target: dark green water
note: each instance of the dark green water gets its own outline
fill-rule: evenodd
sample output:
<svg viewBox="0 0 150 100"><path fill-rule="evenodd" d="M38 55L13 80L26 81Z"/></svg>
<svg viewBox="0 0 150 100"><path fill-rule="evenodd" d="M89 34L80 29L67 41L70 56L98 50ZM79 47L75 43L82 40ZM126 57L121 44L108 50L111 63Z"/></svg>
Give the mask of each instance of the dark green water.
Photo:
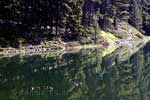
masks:
<svg viewBox="0 0 150 100"><path fill-rule="evenodd" d="M144 47L142 48L133 55L126 58L126 60L120 60L118 55L115 52L111 54L104 57L100 57L99 50L81 50L80 52L72 54L64 54L60 59L59 55L53 54L55 55L48 54L28 56L24 56L4 57L0 57L0 100L150 100L150 42Z"/></svg>

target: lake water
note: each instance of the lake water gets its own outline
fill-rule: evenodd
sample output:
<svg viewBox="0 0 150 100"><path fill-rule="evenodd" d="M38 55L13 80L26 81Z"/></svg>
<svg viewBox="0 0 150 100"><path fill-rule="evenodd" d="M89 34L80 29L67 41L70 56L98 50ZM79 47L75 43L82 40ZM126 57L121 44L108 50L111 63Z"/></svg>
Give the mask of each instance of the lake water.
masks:
<svg viewBox="0 0 150 100"><path fill-rule="evenodd" d="M105 56L100 53L100 50L96 49L91 50L91 49L84 50L74 53L56 54L58 53L49 53L37 55L23 56L19 55L11 57L0 57L0 100L150 100L150 43L140 49L132 55L128 54L132 49L129 50L125 48L117 50L110 54Z"/></svg>

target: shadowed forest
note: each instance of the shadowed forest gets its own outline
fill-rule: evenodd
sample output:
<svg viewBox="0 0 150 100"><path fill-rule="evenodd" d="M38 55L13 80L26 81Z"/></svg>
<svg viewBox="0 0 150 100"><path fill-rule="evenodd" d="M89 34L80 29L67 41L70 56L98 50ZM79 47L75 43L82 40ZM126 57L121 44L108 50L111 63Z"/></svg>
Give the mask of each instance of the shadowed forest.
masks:
<svg viewBox="0 0 150 100"><path fill-rule="evenodd" d="M118 26L121 21L125 22L133 26L138 30L145 35L150 35L150 0L1 0L0 3L0 47L19 47L20 44L35 44L33 45L39 44L43 41L57 41L59 37L64 41L77 41L80 43L87 44L95 41L97 37L97 34L99 34L99 30L104 30L105 32L109 32L117 36L124 34L122 33L114 33L114 31L118 29Z"/></svg>
<svg viewBox="0 0 150 100"><path fill-rule="evenodd" d="M150 0L0 0L0 100L150 100L150 36Z"/></svg>

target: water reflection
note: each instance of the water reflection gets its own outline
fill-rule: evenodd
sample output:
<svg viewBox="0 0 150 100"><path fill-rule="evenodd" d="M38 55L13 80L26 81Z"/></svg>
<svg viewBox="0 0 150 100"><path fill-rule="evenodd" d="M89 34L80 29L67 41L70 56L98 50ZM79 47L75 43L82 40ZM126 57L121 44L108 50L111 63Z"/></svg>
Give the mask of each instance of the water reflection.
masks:
<svg viewBox="0 0 150 100"><path fill-rule="evenodd" d="M0 58L0 100L149 100L150 98L150 72L149 74L150 68L150 42L146 46L141 49L131 56L129 56L130 50L126 50L126 48L120 48L111 54L104 57L102 57L100 51L95 49L93 50L82 50L77 53L73 53L65 54L61 56L56 54L49 54L28 56L24 56L4 57Z"/></svg>

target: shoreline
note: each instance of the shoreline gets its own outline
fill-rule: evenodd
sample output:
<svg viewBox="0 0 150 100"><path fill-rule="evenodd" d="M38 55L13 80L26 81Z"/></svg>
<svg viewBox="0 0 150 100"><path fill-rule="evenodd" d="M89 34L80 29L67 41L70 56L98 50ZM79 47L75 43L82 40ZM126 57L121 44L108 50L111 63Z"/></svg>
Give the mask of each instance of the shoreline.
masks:
<svg viewBox="0 0 150 100"><path fill-rule="evenodd" d="M36 46L32 45L16 49L17 48L0 48L1 49L0 54L0 56L3 55L1 56L6 55L14 55L23 54L27 55L25 54L29 55L27 54L38 53L51 52L64 51L68 51L74 49L80 49L78 50L83 49L98 48L102 48L102 45L98 44L88 44L84 45L72 46L65 47L65 46L56 47L52 47L48 46L50 47L45 46L41 46L41 45Z"/></svg>
<svg viewBox="0 0 150 100"><path fill-rule="evenodd" d="M67 51L75 49L79 50L84 49L96 48L105 49L109 48L111 46L119 47L122 46L126 46L130 48L132 48L133 45L137 43L136 42L140 41L146 44L149 40L150 42L150 36L145 36L133 27L128 24L124 22L121 22L120 25L121 26L117 28L119 29L115 31L116 35L118 33L123 35L122 38L117 37L117 36L112 33L101 30L99 30L99 34L97 34L97 38L102 40L97 40L95 44L94 43L94 39L93 42L85 44L79 43L79 41L64 42L60 39L53 41L47 41L38 45L29 45L25 44L22 47L20 43L20 48L10 48L12 47L6 48L0 48L0 56L7 55L14 55L23 54L25 55L37 53L51 52L64 51L66 52ZM107 51L111 51L111 49Z"/></svg>
<svg viewBox="0 0 150 100"><path fill-rule="evenodd" d="M115 46L117 47L126 46L130 48L131 45L130 44L134 45L134 41L136 43L138 41L143 41L144 44L145 42L145 44L150 41L150 37L146 36L144 36L144 39L140 40L132 39L134 40L125 40L125 39L113 42L114 43L105 42L98 44L88 44L80 45L82 44L74 46L73 45L69 46L66 47L61 44L58 46L47 46L41 45L33 46L35 45L24 46L20 48L16 49L17 48L0 48L1 49L0 54L0 56L10 56L23 54L24 55L36 54L50 52L62 52L66 51L65 52L73 50L89 49L95 48L104 49L109 47L110 46ZM121 41L126 41L124 42Z"/></svg>

